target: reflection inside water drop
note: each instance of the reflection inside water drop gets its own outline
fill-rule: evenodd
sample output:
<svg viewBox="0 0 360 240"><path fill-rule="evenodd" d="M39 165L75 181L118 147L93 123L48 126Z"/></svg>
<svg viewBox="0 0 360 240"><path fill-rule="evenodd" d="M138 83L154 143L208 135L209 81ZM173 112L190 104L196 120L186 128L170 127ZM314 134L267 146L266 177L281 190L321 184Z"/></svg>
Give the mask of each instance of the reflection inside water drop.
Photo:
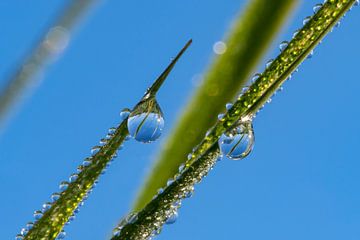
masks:
<svg viewBox="0 0 360 240"><path fill-rule="evenodd" d="M137 105L129 116L127 124L130 135L138 141L142 142L147 143L154 141L160 137L162 130L164 126L164 120L162 112L155 98L148 98Z"/></svg>
<svg viewBox="0 0 360 240"><path fill-rule="evenodd" d="M238 126L226 133L222 134L218 142L220 147L221 152L229 158L233 160L240 160L246 157L252 151L254 143L254 134L252 124L249 120L249 122L245 122L238 125Z"/></svg>

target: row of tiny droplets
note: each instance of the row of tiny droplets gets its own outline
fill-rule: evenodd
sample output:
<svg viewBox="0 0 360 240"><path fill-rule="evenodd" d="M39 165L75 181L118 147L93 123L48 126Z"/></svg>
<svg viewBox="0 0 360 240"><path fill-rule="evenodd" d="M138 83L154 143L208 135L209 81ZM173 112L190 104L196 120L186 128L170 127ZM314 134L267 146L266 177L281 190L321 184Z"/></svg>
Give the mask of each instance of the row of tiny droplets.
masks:
<svg viewBox="0 0 360 240"><path fill-rule="evenodd" d="M24 239L26 235L33 227L36 222L42 217L45 212L49 210L52 206L61 196L66 190L70 184L75 183L78 178L78 176L81 172L92 164L93 156L101 150L109 141L114 135L116 131L116 127L111 127L108 131L107 135L102 139L100 141L100 145L96 146L91 149L91 157L86 158L82 163L77 169L77 173L71 174L68 181L62 181L59 186L60 192L53 193L50 198L52 200L43 204L41 210L36 210L33 215L35 221L28 222L25 227L21 229L20 233L16 235L15 240L20 240ZM84 205L84 202L97 184L99 180L95 180L94 184L92 186L85 194L82 200L78 205L74 212L69 218L66 225L68 225L75 219L75 215L80 211L80 207ZM130 113L130 109L123 109L120 114L121 122L127 119ZM102 170L101 174L104 174L109 165L117 156L116 152L110 161L106 165L106 167ZM64 239L66 235L66 231L62 230L55 239ZM129 141L129 135L124 139ZM122 149L123 146L120 146L118 150Z"/></svg>
<svg viewBox="0 0 360 240"><path fill-rule="evenodd" d="M181 206L182 199L191 197L194 191L194 185L184 188L178 199L169 205L169 209L165 213L158 213L157 212L158 216L154 216L157 221L154 221L155 230L153 231L148 239L150 239L157 235L161 232L162 226L164 224L173 224L176 220L178 216L178 210ZM113 234L114 237L120 236L121 232L125 225L134 223L137 220L138 216L136 212L132 212L123 218L119 225L114 229ZM181 175L184 171L191 166L188 164L182 164L179 168L178 172L173 179L169 179L167 182L167 187L171 185L174 181L178 180ZM217 155L216 160L213 164L209 164L209 168L207 170L205 174L196 179L195 184L201 182L202 178L206 176L207 172L211 170L216 162L222 159L223 155L222 153ZM252 122L253 118L263 109L264 105L257 111L255 115L243 120L238 124L241 125L245 122ZM284 51L287 47L289 43L288 41L284 41L279 44L280 51ZM314 6L313 9L315 15L321 8L324 5L320 3ZM197 148L196 146L191 154L189 152L188 158L188 162L191 162L195 156L194 153ZM273 95L273 96L268 99L266 103L270 103L273 97L279 92L283 90L282 85ZM254 83L262 74L256 73L252 78L251 83ZM311 18L311 15L303 19L303 25L307 24ZM249 87L244 87L241 93L238 98L241 98L243 94L247 91ZM228 102L225 109L230 110L234 104ZM271 59L266 63L265 68L268 68L272 64L273 60ZM158 190L158 194L154 196L153 200L160 194L164 191L162 188ZM218 114L218 120L222 120L225 114ZM313 49L308 55L307 58L312 58L314 51ZM293 39L299 32L299 30L296 30L293 35ZM354 2L354 6L359 6L359 0ZM340 21L334 26L337 27L340 25ZM286 80L286 81L292 78L291 74ZM210 131L208 131L205 137L209 135ZM297 68L294 73L298 71Z"/></svg>

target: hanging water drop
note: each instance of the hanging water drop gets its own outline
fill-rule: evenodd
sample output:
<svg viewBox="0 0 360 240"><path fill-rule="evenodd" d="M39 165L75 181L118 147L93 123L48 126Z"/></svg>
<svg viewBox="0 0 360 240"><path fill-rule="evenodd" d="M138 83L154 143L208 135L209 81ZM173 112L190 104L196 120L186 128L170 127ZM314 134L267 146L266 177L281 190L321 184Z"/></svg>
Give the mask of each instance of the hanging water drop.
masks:
<svg viewBox="0 0 360 240"><path fill-rule="evenodd" d="M154 141L160 137L162 130L164 126L164 121L162 112L160 107L155 98L151 97L141 101L134 109L129 116L127 124L130 135L138 141L142 142L147 143Z"/></svg>
<svg viewBox="0 0 360 240"><path fill-rule="evenodd" d="M280 43L279 47L280 51L284 51L287 46L288 46L289 42L288 41L284 41Z"/></svg>
<svg viewBox="0 0 360 240"><path fill-rule="evenodd" d="M228 132L224 133L220 138L218 142L220 147L221 152L229 158L233 160L240 160L244 158L252 151L254 143L254 134L252 125L251 120L247 122L243 122L233 129Z"/></svg>

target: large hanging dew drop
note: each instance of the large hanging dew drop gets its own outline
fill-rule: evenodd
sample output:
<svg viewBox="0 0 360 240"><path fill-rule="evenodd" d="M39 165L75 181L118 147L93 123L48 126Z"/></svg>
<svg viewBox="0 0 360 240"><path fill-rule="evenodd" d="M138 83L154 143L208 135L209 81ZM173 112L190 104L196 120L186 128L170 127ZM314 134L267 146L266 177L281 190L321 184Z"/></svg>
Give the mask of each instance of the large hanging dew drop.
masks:
<svg viewBox="0 0 360 240"><path fill-rule="evenodd" d="M155 98L151 97L141 101L134 109L129 116L127 124L130 135L138 141L146 143L152 142L159 138L163 129L164 125L164 121L163 114L158 103Z"/></svg>
<svg viewBox="0 0 360 240"><path fill-rule="evenodd" d="M249 120L249 122L244 122L239 125L233 129L223 134L218 141L221 152L229 158L233 160L240 160L244 158L249 155L253 148L254 142L254 134L252 124Z"/></svg>

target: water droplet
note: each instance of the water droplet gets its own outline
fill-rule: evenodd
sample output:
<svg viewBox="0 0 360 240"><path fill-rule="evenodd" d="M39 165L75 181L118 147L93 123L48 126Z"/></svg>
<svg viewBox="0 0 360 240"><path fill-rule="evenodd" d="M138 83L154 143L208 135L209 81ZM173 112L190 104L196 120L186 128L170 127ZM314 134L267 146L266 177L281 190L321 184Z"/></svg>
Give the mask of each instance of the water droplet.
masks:
<svg viewBox="0 0 360 240"><path fill-rule="evenodd" d="M354 4L354 6L359 6L360 4L360 0L356 0Z"/></svg>
<svg viewBox="0 0 360 240"><path fill-rule="evenodd" d="M251 82L253 83L257 81L261 75L260 73L257 73L253 75ZM272 63L272 59L270 62L267 62L271 64ZM248 87L244 87L246 88L245 91L249 88Z"/></svg>
<svg viewBox="0 0 360 240"><path fill-rule="evenodd" d="M318 3L320 4L316 4L313 8L313 11L315 14L320 10L323 5L324 4Z"/></svg>
<svg viewBox="0 0 360 240"><path fill-rule="evenodd" d="M129 116L131 111L129 110L131 109L125 108L120 112L120 116L121 120L124 120Z"/></svg>
<svg viewBox="0 0 360 240"><path fill-rule="evenodd" d="M288 41L284 41L280 43L279 47L280 51L284 51L287 46L288 46L289 42Z"/></svg>
<svg viewBox="0 0 360 240"><path fill-rule="evenodd" d="M293 38L295 38L297 34L298 34L300 30L296 30L293 34Z"/></svg>
<svg viewBox="0 0 360 240"><path fill-rule="evenodd" d="M305 18L304 17L303 24L304 25L305 25L310 21L311 17L309 16Z"/></svg>
<svg viewBox="0 0 360 240"><path fill-rule="evenodd" d="M181 164L179 167L179 173L182 173L185 168L185 164Z"/></svg>
<svg viewBox="0 0 360 240"><path fill-rule="evenodd" d="M29 229L25 228L22 228L20 232L21 235L26 235L28 233Z"/></svg>
<svg viewBox="0 0 360 240"><path fill-rule="evenodd" d="M87 158L83 161L82 165L85 167L89 166L92 162L92 158Z"/></svg>
<svg viewBox="0 0 360 240"><path fill-rule="evenodd" d="M228 110L232 108L233 104L231 103L227 103L226 106L227 111Z"/></svg>
<svg viewBox="0 0 360 240"><path fill-rule="evenodd" d="M193 155L194 154L190 153L187 155L187 160L188 160L192 159Z"/></svg>
<svg viewBox="0 0 360 240"><path fill-rule="evenodd" d="M166 185L168 186L172 184L174 181L173 179L170 179L168 180Z"/></svg>
<svg viewBox="0 0 360 240"><path fill-rule="evenodd" d="M60 194L58 193L53 193L51 196L51 200L54 202L58 200L60 198Z"/></svg>
<svg viewBox="0 0 360 240"><path fill-rule="evenodd" d="M219 119L217 120L221 120L220 121L224 118L225 114L221 114L223 113L219 114L217 118Z"/></svg>
<svg viewBox="0 0 360 240"><path fill-rule="evenodd" d="M72 183L76 181L78 177L78 174L72 174L69 178L69 182Z"/></svg>
<svg viewBox="0 0 360 240"><path fill-rule="evenodd" d="M254 134L252 124L249 120L249 122L244 122L240 124L236 127L228 132L224 133L220 138L218 142L222 153L232 160L240 160L244 158L252 151L254 143Z"/></svg>
<svg viewBox="0 0 360 240"><path fill-rule="evenodd" d="M314 54L314 50L311 50L309 54L307 56L308 59L311 59L312 58Z"/></svg>
<svg viewBox="0 0 360 240"><path fill-rule="evenodd" d="M138 141L142 142L147 143L154 141L160 137L162 130L164 126L164 121L162 112L155 98L151 97L147 99L140 102L134 109L129 116L127 124L130 135Z"/></svg>
<svg viewBox="0 0 360 240"><path fill-rule="evenodd" d="M58 235L56 239L64 239L66 237L66 233L63 229Z"/></svg>
<svg viewBox="0 0 360 240"><path fill-rule="evenodd" d="M133 213L129 213L126 217L125 220L128 224L132 224L133 223L137 220L138 216L136 212L131 212Z"/></svg>
<svg viewBox="0 0 360 240"><path fill-rule="evenodd" d="M266 65L266 68L269 68L273 62L275 60L271 59L266 63L265 67Z"/></svg>
<svg viewBox="0 0 360 240"><path fill-rule="evenodd" d="M33 228L34 223L33 222L29 222L26 224L26 228L29 230Z"/></svg>
<svg viewBox="0 0 360 240"><path fill-rule="evenodd" d="M101 148L101 146L94 146L91 150L91 152L92 156L93 156L99 152Z"/></svg>
<svg viewBox="0 0 360 240"><path fill-rule="evenodd" d="M33 215L35 220L39 220L43 215L42 211L38 210L36 211L35 211Z"/></svg>
<svg viewBox="0 0 360 240"><path fill-rule="evenodd" d="M164 189L163 191L163 188L159 188L161 189L158 189L157 194L159 194L163 193Z"/></svg>
<svg viewBox="0 0 360 240"><path fill-rule="evenodd" d="M112 233L114 237L116 237L120 236L121 230L121 229L116 228L112 231L114 232Z"/></svg>
<svg viewBox="0 0 360 240"><path fill-rule="evenodd" d="M178 217L178 213L179 212L175 211L174 212L170 214L170 217L169 215L165 223L167 224L171 224L175 223Z"/></svg>
<svg viewBox="0 0 360 240"><path fill-rule="evenodd" d="M64 181L60 183L59 188L61 191L64 191L68 188L69 184L68 182Z"/></svg>
<svg viewBox="0 0 360 240"><path fill-rule="evenodd" d="M42 207L43 207L42 210L42 212L45 212L51 208L52 204L53 203L47 202L45 203L44 203Z"/></svg>
<svg viewBox="0 0 360 240"><path fill-rule="evenodd" d="M25 237L21 234L17 234L15 237L15 240L23 240L24 238Z"/></svg>

